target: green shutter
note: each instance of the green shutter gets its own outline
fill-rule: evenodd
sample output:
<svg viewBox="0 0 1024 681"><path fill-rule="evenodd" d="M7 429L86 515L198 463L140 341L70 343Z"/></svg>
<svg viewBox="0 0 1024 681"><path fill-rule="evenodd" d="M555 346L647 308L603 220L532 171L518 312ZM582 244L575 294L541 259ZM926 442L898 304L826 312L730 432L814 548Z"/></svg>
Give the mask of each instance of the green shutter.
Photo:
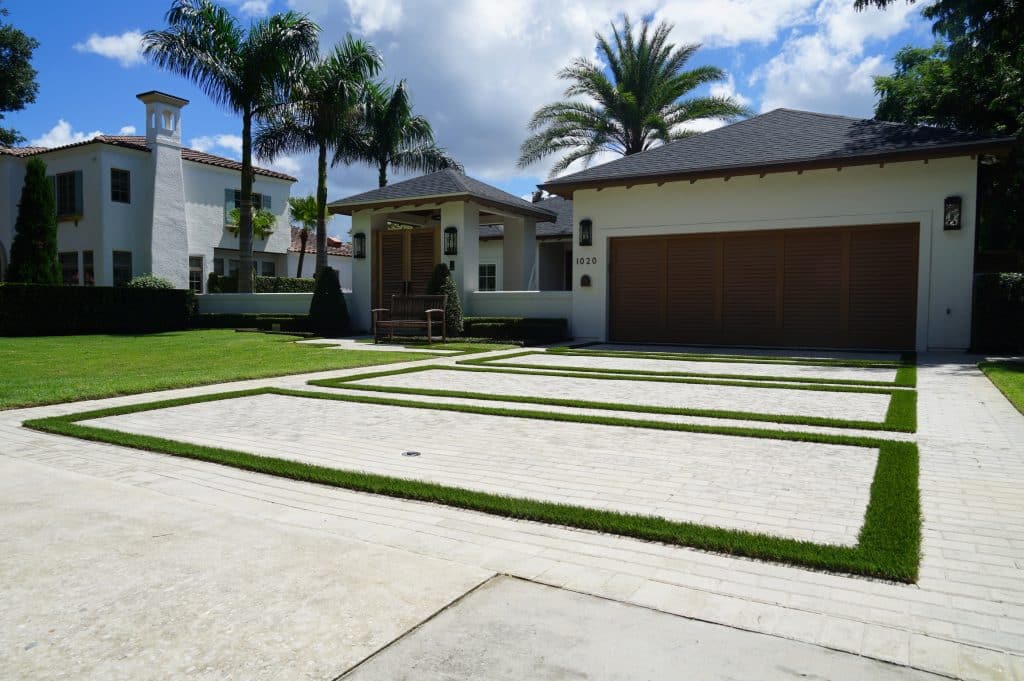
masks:
<svg viewBox="0 0 1024 681"><path fill-rule="evenodd" d="M83 171L74 171L74 189L75 215L81 216L84 215L83 202Z"/></svg>
<svg viewBox="0 0 1024 681"><path fill-rule="evenodd" d="M235 196L236 190L228 188L224 189L224 225L230 224L230 211L235 208Z"/></svg>
<svg viewBox="0 0 1024 681"><path fill-rule="evenodd" d="M269 195L262 195L262 208L269 211L272 211L271 196Z"/></svg>

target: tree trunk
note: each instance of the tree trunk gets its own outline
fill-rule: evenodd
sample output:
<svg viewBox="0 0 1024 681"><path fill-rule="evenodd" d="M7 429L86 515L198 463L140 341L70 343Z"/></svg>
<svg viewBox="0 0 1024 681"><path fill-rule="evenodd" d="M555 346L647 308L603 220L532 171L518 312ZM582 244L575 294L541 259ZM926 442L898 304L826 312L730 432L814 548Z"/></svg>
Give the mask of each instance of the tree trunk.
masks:
<svg viewBox="0 0 1024 681"><path fill-rule="evenodd" d="M296 276L301 279L306 248L308 237L308 230L304 226L300 233L300 240L301 246L298 258L297 272Z"/></svg>
<svg viewBox="0 0 1024 681"><path fill-rule="evenodd" d="M252 112L247 110L243 114L242 147L242 162L239 231L239 252L238 293L252 293L253 285L253 242L252 219L252 192L253 180L252 157Z"/></svg>
<svg viewBox="0 0 1024 681"><path fill-rule="evenodd" d="M384 161L379 163L379 187L382 188L386 186L388 181L387 176L387 167L388 165L386 161Z"/></svg>
<svg viewBox="0 0 1024 681"><path fill-rule="evenodd" d="M328 263L326 248L327 243L326 224L327 183L327 143L322 140L319 146L318 163L317 208L316 237L316 273L327 267Z"/></svg>

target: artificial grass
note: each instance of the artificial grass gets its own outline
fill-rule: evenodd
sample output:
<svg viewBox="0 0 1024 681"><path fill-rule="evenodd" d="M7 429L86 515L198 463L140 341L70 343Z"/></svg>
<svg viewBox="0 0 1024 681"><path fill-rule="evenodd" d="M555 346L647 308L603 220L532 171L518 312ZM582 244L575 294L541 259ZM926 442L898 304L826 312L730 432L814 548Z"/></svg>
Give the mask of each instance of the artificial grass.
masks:
<svg viewBox="0 0 1024 681"><path fill-rule="evenodd" d="M0 409L74 401L232 381L337 369L355 368L437 357L428 354L327 349L310 344L296 344L293 337L255 333L237 333L232 330L195 330L144 335L94 335L0 338Z"/></svg>
<svg viewBox="0 0 1024 681"><path fill-rule="evenodd" d="M920 550L920 506L918 484L918 451L914 443L835 435L686 424L483 407L472 405L414 402L362 395L321 393L267 388L185 398L118 407L27 421L23 425L36 430L206 461L276 476L395 497L437 503L506 517L556 524L748 557L911 583L917 579ZM826 545L767 535L573 505L491 494L426 482L339 469L83 425L79 421L191 404L258 395L274 394L307 398L552 421L575 422L686 432L696 432L877 448L879 453L865 518L856 547Z"/></svg>
<svg viewBox="0 0 1024 681"><path fill-rule="evenodd" d="M979 368L989 379L1020 412L1024 415L1024 361L1004 360L1000 361L987 361L979 363Z"/></svg>
<svg viewBox="0 0 1024 681"><path fill-rule="evenodd" d="M673 352L654 349L649 351L629 350L591 350L585 346L561 346L549 348L545 352L557 354L564 354L590 356L631 357L655 359L719 362L752 363L828 366L897 368L895 367L915 365L916 361L916 353L902 353L898 360L842 358L821 358L784 356Z"/></svg>
<svg viewBox="0 0 1024 681"><path fill-rule="evenodd" d="M854 386L790 385L767 383L659 377L644 375L606 375L566 372L519 371L512 369L447 366L427 366L369 373L351 376L308 381L310 385L351 390L547 405L575 408L608 410L667 415L678 415L841 428L903 432L916 432L916 395L914 391ZM741 387L879 394L890 395L890 402L883 422L795 415L771 414L750 411L652 406L633 403L620 403L452 390L390 386L358 385L357 381L403 374L416 373L422 371L452 371L498 373L506 374L662 383L689 383Z"/></svg>

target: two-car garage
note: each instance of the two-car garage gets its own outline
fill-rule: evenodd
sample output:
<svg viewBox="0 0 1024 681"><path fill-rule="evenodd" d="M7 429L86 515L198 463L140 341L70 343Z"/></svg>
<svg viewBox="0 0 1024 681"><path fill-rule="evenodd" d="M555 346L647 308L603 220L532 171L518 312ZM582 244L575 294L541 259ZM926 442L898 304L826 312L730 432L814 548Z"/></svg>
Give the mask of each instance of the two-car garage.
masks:
<svg viewBox="0 0 1024 681"><path fill-rule="evenodd" d="M912 350L915 346L919 224L918 223L611 238L609 245L609 338L621 342L638 342Z"/></svg>

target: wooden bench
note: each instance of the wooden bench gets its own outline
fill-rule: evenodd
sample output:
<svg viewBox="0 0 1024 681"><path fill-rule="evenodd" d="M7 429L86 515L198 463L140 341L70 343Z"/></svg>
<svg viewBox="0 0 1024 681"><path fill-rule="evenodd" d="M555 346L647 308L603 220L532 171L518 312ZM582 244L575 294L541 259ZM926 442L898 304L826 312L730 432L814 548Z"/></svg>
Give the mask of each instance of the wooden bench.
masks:
<svg viewBox="0 0 1024 681"><path fill-rule="evenodd" d="M385 332L389 340L393 340L395 329L425 329L428 343L433 341L433 325L440 323L443 341L447 341L445 310L447 299L446 293L437 295L392 295L390 308L377 308L372 310L374 339L376 344Z"/></svg>

